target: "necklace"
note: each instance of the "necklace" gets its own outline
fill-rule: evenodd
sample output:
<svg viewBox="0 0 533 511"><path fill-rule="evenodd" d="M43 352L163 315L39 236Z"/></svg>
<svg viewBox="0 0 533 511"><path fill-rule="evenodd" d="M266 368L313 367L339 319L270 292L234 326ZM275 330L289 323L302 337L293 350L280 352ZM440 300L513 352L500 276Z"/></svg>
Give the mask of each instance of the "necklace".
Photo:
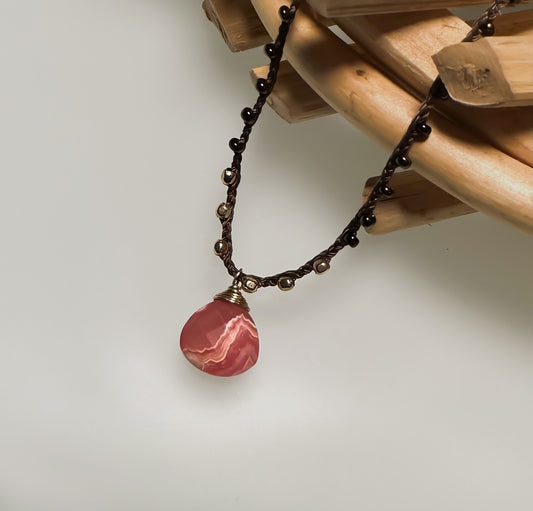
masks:
<svg viewBox="0 0 533 511"><path fill-rule="evenodd" d="M394 192L389 183L397 168L410 168L409 152L414 143L422 142L430 136L431 130L428 120L434 98L447 99L448 95L443 82L437 77L401 139L393 150L368 198L330 246L297 268L269 276L261 277L243 272L233 263L232 224L241 172L242 156L254 126L276 82L284 47L289 30L302 0L294 0L290 6L283 6L278 10L281 21L276 39L265 46L265 52L271 61L267 78L259 78L256 83L258 97L253 107L245 107L240 114L245 125L239 138L233 138L228 142L233 154L231 166L223 170L221 178L227 189L226 200L217 207L216 214L221 221L222 237L214 244L214 252L221 259L233 281L226 290L216 295L213 301L200 309L192 315L183 328L180 339L180 346L184 355L194 366L207 373L217 376L234 376L251 368L258 360L259 348L257 329L249 313L249 307L241 291L254 294L259 288L276 286L284 292L293 289L297 280L313 272L319 276L327 271L334 256L347 246L354 248L359 244L358 233L361 226L369 227L377 221L374 210L381 196L391 196ZM494 34L494 21L502 7L516 2L512 0L495 0L474 23L463 42L468 42Z"/></svg>

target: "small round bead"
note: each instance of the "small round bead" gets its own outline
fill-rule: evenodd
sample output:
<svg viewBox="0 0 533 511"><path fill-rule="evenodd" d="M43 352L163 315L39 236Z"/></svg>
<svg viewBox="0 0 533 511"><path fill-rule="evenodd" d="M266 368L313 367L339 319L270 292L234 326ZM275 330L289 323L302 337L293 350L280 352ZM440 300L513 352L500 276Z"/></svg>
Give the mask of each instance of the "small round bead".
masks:
<svg viewBox="0 0 533 511"><path fill-rule="evenodd" d="M270 91L270 82L266 79L263 78L259 78L256 83L256 88L259 93L263 95L269 93Z"/></svg>
<svg viewBox="0 0 533 511"><path fill-rule="evenodd" d="M283 276L278 279L278 287L283 291L288 291L294 288L295 284L295 283L294 279L289 276Z"/></svg>
<svg viewBox="0 0 533 511"><path fill-rule="evenodd" d="M317 259L313 264L313 269L315 273L319 275L324 273L330 269L330 265L328 260L326 259Z"/></svg>
<svg viewBox="0 0 533 511"><path fill-rule="evenodd" d="M252 276L246 276L242 281L242 288L245 292L252 293L256 292L259 287L259 281L256 277Z"/></svg>
<svg viewBox="0 0 533 511"><path fill-rule="evenodd" d="M396 159L396 164L401 167L404 168L408 168L410 167L412 163L410 159L405 155L398 155Z"/></svg>
<svg viewBox="0 0 533 511"><path fill-rule="evenodd" d="M237 172L235 169L231 168L226 168L222 173L221 178L222 182L227 186L232 186L230 185L236 184L235 183L237 179Z"/></svg>
<svg viewBox="0 0 533 511"><path fill-rule="evenodd" d="M353 248L357 247L359 243L359 239L358 239L355 231L348 231L345 235L343 239L346 244Z"/></svg>
<svg viewBox="0 0 533 511"><path fill-rule="evenodd" d="M232 138L229 142L229 146L232 151L236 153L241 153L244 151L245 147L244 141L240 139L236 138Z"/></svg>
<svg viewBox="0 0 533 511"><path fill-rule="evenodd" d="M273 43L269 43L265 45L264 50L267 56L272 59L278 56L278 47Z"/></svg>
<svg viewBox="0 0 533 511"><path fill-rule="evenodd" d="M367 213L362 219L362 223L364 227L369 227L374 224L376 223L376 215L375 217L374 213Z"/></svg>
<svg viewBox="0 0 533 511"><path fill-rule="evenodd" d="M214 251L216 255L221 256L227 253L227 252L229 248L229 244L226 240L222 239L218 239L214 246Z"/></svg>
<svg viewBox="0 0 533 511"><path fill-rule="evenodd" d="M419 123L416 127L417 138L420 140L424 140L428 138L432 131L432 130L431 126L427 124L422 122L423 123Z"/></svg>
<svg viewBox="0 0 533 511"><path fill-rule="evenodd" d="M221 203L217 208L216 211L216 215L219 219L223 220L228 218L229 217L231 212L231 208L229 204L225 203Z"/></svg>
<svg viewBox="0 0 533 511"><path fill-rule="evenodd" d="M388 184L383 184L380 189L381 193L386 196L390 196L393 195L394 191Z"/></svg>
<svg viewBox="0 0 533 511"><path fill-rule="evenodd" d="M495 32L495 26L492 22L488 21L487 21L479 26L479 30L482 36L485 37L493 36Z"/></svg>
<svg viewBox="0 0 533 511"><path fill-rule="evenodd" d="M290 7L284 5L279 8L279 15L283 21L287 21L290 19L291 15Z"/></svg>
<svg viewBox="0 0 533 511"><path fill-rule="evenodd" d="M252 108L246 107L241 112L241 117L243 121L247 124L251 124L255 123L256 119L257 118L255 113Z"/></svg>

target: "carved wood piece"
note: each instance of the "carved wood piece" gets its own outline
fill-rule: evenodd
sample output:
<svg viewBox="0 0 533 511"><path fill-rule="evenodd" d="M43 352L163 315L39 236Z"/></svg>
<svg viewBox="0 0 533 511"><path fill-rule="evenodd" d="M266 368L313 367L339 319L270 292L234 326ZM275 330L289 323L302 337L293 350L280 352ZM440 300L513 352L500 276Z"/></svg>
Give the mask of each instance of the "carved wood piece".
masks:
<svg viewBox="0 0 533 511"><path fill-rule="evenodd" d="M533 104L533 37L523 36L485 37L474 42L457 44L446 47L432 57L451 97L461 103L474 106L495 107L523 106Z"/></svg>
<svg viewBox="0 0 533 511"><path fill-rule="evenodd" d="M204 0L202 6L209 20L216 26L227 45L231 51L236 52L243 51L264 45L272 40L256 13L250 0ZM314 18L319 22L330 27L333 23L332 20L324 18L317 13L313 12Z"/></svg>
<svg viewBox="0 0 533 511"><path fill-rule="evenodd" d="M414 171L410 170L396 173L392 178L390 183L394 191L393 195L389 197L382 197L378 203L375 210L377 221L374 225L366 229L369 234L384 234L403 229L425 225L475 212L475 210L441 189ZM366 183L363 193L363 201L367 199L371 191L380 177L371 177Z"/></svg>
<svg viewBox="0 0 533 511"><path fill-rule="evenodd" d="M446 46L460 42L469 29L467 24L446 10L387 15L361 16L336 19L337 24L353 40L382 64L394 81L401 84L421 100L439 72L430 57ZM496 148L533 167L533 108L508 108L496 111L492 109L472 109L451 101L436 103L437 108L446 115L456 119L490 141ZM514 25L524 27L527 18L524 14L517 17L515 13L502 16L495 21L497 28L501 25L509 30ZM508 16L513 16L512 20L506 21Z"/></svg>
<svg viewBox="0 0 533 511"><path fill-rule="evenodd" d="M330 17L353 16L371 14L377 14L431 10L452 7L469 6L481 4L486 4L488 0L397 0L393 1L389 0L308 0L309 5L315 9L320 14L325 17Z"/></svg>
<svg viewBox="0 0 533 511"><path fill-rule="evenodd" d="M419 102L370 65L328 29L314 21L304 5L293 22L285 50L286 57L306 82L336 110L348 120L390 148L397 143L419 106ZM466 129L435 113L432 117L433 134L425 143L415 144L411 152L414 165L421 174L440 187L475 209L508 222L528 232L533 232L533 185L531 168L507 156ZM276 34L279 22L278 10L283 0L252 0L258 14L270 34Z"/></svg>
<svg viewBox="0 0 533 511"><path fill-rule="evenodd" d="M208 18L218 29L227 45L231 51L236 52L242 51L256 47L268 43L271 39L249 0L204 0L202 6Z"/></svg>
<svg viewBox="0 0 533 511"><path fill-rule="evenodd" d="M336 113L333 109L319 97L296 72L292 67L288 61L282 61L280 67L276 84L268 98L267 102L272 109L286 121L290 123L296 123ZM260 78L266 78L269 71L269 66L263 66L252 69L250 75L254 83Z"/></svg>

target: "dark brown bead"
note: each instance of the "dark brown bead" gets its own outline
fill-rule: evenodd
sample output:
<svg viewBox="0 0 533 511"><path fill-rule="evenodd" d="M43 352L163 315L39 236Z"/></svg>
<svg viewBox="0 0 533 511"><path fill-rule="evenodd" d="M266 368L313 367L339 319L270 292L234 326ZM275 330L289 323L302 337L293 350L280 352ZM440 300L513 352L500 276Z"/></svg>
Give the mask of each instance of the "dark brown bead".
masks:
<svg viewBox="0 0 533 511"><path fill-rule="evenodd" d="M375 214L371 212L364 215L362 219L362 223L364 227L369 227L375 224L376 222L376 216L374 215Z"/></svg>
<svg viewBox="0 0 533 511"><path fill-rule="evenodd" d="M401 167L404 168L408 168L410 167L412 163L410 159L405 155L398 155L396 159L396 164Z"/></svg>
<svg viewBox="0 0 533 511"><path fill-rule="evenodd" d="M417 139L420 140L426 140L429 136L431 134L432 130L431 126L427 124L422 122L423 123L419 123L416 127L416 131Z"/></svg>
<svg viewBox="0 0 533 511"><path fill-rule="evenodd" d="M489 21L487 21L479 26L479 30L482 36L485 37L493 36L495 32L495 27L493 23Z"/></svg>
<svg viewBox="0 0 533 511"><path fill-rule="evenodd" d="M283 21L289 21L291 17L291 12L290 7L284 5L280 7L278 12L280 16Z"/></svg>
<svg viewBox="0 0 533 511"><path fill-rule="evenodd" d="M232 151L236 153L241 153L244 151L245 147L244 141L240 139L236 138L232 138L229 142L229 146Z"/></svg>
<svg viewBox="0 0 533 511"><path fill-rule="evenodd" d="M273 43L269 43L265 45L264 50L267 56L272 59L278 56L278 47Z"/></svg>
<svg viewBox="0 0 533 511"><path fill-rule="evenodd" d="M357 247L359 243L359 239L357 238L356 231L352 230L353 231L349 231L344 235L343 240L346 244L353 248Z"/></svg>
<svg viewBox="0 0 533 511"><path fill-rule="evenodd" d="M256 83L256 88L259 93L263 95L268 94L270 91L270 83L267 79L261 78L259 78Z"/></svg>
<svg viewBox="0 0 533 511"><path fill-rule="evenodd" d="M388 184L383 184L380 188L381 193L386 196L390 196L393 195L394 191Z"/></svg>
<svg viewBox="0 0 533 511"><path fill-rule="evenodd" d="M241 117L246 124L254 124L257 118L256 114L252 108L246 107L241 112Z"/></svg>

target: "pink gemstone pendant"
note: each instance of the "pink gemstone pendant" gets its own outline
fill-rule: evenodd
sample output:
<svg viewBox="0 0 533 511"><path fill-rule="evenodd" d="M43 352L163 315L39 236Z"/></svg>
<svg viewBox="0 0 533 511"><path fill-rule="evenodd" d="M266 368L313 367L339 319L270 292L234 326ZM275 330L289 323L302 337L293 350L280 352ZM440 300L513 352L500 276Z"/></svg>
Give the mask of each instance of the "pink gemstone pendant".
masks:
<svg viewBox="0 0 533 511"><path fill-rule="evenodd" d="M246 303L241 295L243 306L223 298L226 292L216 296L214 301L201 308L191 316L183 328L180 338L180 346L183 353L188 360L200 370L215 376L235 376L251 368L257 362L259 350L257 329L247 309Z"/></svg>

